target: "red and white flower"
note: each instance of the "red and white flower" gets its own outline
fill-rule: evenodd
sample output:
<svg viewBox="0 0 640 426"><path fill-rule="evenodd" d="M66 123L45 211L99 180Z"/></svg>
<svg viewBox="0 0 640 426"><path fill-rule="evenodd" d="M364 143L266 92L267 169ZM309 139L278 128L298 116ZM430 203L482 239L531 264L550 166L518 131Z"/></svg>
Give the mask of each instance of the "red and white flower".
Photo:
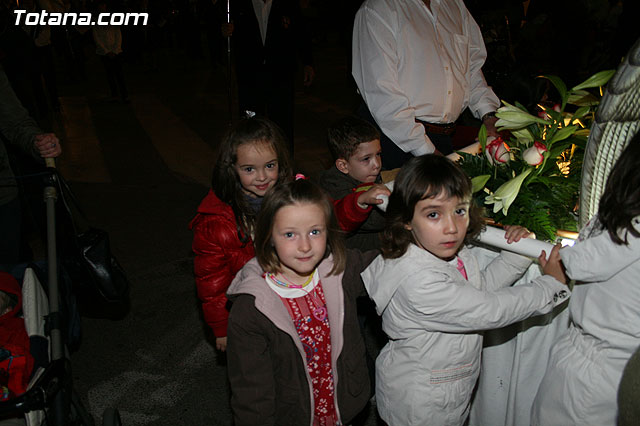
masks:
<svg viewBox="0 0 640 426"><path fill-rule="evenodd" d="M503 141L501 137L497 137L499 138L495 138L489 142L490 138L487 138L487 144L485 148L485 154L489 160L490 164L500 164L507 163L510 159L510 149L508 145Z"/></svg>
<svg viewBox="0 0 640 426"><path fill-rule="evenodd" d="M530 147L525 150L522 155L523 159L527 164L532 166L536 166L542 163L544 159L544 152L548 151L547 147L542 143L538 141L535 141L533 146Z"/></svg>

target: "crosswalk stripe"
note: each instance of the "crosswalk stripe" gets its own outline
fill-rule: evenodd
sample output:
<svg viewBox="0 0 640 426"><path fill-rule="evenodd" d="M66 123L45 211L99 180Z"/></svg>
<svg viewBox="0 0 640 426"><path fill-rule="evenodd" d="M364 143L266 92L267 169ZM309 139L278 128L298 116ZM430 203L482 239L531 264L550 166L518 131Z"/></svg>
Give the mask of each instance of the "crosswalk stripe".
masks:
<svg viewBox="0 0 640 426"><path fill-rule="evenodd" d="M214 150L185 123L169 109L153 94L142 94L132 98L136 116L140 124L151 139L154 145L171 171L188 177L196 182L209 187L212 167L215 160Z"/></svg>
<svg viewBox="0 0 640 426"><path fill-rule="evenodd" d="M59 97L62 108L62 126L61 133L63 153L60 157L58 166L62 174L69 181L93 183L106 183L111 182L111 177L105 163L101 146L94 127L89 106L85 97Z"/></svg>

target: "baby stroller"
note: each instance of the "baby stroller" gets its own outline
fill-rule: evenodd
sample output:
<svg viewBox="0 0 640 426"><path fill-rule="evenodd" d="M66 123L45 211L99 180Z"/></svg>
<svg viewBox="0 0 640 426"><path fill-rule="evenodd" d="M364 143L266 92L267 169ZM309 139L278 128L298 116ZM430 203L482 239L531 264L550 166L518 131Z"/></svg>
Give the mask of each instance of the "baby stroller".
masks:
<svg viewBox="0 0 640 426"><path fill-rule="evenodd" d="M48 355L45 360L38 360L39 355L34 353L36 364L45 365L34 372L26 392L11 399L0 402L0 419L24 414L26 426L61 426L65 425L82 426L95 426L94 419L85 408L72 387L71 364L64 344L60 306L60 290L58 284L58 275L56 246L55 207L57 196L55 173L52 173L45 184L44 195L46 206L47 234L47 269L48 296L34 271L31 267L25 269L22 290L25 327L32 342L40 337L48 343ZM118 410L109 407L103 414L102 426L119 426L122 424ZM51 161L46 164L51 168L56 165Z"/></svg>

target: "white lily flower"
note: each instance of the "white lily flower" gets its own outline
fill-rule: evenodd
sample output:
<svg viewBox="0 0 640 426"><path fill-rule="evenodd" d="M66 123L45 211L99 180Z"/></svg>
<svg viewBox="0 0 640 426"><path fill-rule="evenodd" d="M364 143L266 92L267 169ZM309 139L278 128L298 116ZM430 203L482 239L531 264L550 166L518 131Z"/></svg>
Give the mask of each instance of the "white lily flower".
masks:
<svg viewBox="0 0 640 426"><path fill-rule="evenodd" d="M513 105L509 104L508 102L502 101L504 105L496 111L496 116L499 120L495 124L498 129L521 129L533 123L539 123L545 125L549 124L549 122L545 120L530 114Z"/></svg>
<svg viewBox="0 0 640 426"><path fill-rule="evenodd" d="M485 204L493 204L493 213L496 213L502 209L502 213L506 216L509 208L519 193L521 186L525 178L531 173L532 169L529 168L521 174L506 182L497 189L494 194L490 195L485 198Z"/></svg>

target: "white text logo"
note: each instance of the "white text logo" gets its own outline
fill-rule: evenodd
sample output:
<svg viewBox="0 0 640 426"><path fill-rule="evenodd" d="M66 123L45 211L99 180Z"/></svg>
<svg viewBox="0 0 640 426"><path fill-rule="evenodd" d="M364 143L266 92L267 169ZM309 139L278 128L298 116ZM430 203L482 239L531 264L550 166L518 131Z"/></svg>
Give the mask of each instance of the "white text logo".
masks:
<svg viewBox="0 0 640 426"><path fill-rule="evenodd" d="M69 25L78 25L82 26L99 25L147 25L148 17L148 13L100 13L95 21L90 13L73 13L69 12L63 13L49 13L43 10L38 13L28 13L24 10L14 10L16 17L15 25L25 25L29 26L42 25L58 26Z"/></svg>

